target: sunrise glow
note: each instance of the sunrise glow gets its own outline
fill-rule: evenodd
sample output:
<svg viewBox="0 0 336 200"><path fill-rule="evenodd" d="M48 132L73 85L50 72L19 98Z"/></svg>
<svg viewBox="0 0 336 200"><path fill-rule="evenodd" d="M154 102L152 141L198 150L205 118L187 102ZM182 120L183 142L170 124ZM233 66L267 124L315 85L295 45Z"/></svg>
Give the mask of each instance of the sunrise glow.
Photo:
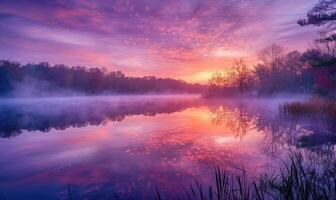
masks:
<svg viewBox="0 0 336 200"><path fill-rule="evenodd" d="M307 0L303 3L287 0L266 1L260 0L249 1L245 0L236 1L232 0L224 1L217 0L205 1L137 1L127 0L90 2L90 1L75 0L68 4L62 1L15 1L0 1L0 31L1 37L0 58L10 59L25 63L47 61L53 64L60 63L71 65L82 65L90 67L104 67L110 70L120 70L133 76L153 75L161 77L172 77L189 81L205 83L211 72L231 66L234 59L242 57L246 59L248 63L256 63L256 53L268 44L274 42L285 45L287 49L297 48L306 48L314 37L315 31L311 28L298 28L296 22L298 18L304 17L306 12L316 1Z"/></svg>

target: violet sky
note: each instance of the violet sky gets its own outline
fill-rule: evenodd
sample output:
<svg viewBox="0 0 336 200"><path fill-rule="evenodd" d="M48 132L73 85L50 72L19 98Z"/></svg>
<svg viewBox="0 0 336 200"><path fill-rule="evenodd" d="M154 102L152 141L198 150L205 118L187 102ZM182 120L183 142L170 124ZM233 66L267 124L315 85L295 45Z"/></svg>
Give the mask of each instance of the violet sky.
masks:
<svg viewBox="0 0 336 200"><path fill-rule="evenodd" d="M150 75L179 78L195 82L204 82L213 71L220 70L230 66L234 59L242 57L250 64L257 63L256 53L264 47L272 43L282 44L286 50L298 49L303 50L308 47L316 36L316 30L312 27L301 27L296 24L297 20L305 17L307 12L318 0L112 0L91 1L81 0L0 0L0 58L18 61L22 63L47 61L52 64L84 65L90 67L104 67L110 70L121 70L130 75Z"/></svg>

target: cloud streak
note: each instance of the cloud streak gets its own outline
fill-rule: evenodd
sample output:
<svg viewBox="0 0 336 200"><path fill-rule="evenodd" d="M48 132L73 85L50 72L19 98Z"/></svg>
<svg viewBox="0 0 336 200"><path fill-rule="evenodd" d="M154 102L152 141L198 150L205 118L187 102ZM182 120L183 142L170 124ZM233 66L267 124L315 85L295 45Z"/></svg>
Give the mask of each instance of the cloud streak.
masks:
<svg viewBox="0 0 336 200"><path fill-rule="evenodd" d="M135 75L145 75L152 74L160 76L170 76L192 80L195 74L213 70L222 67L226 67L237 57L245 57L252 62L256 51L269 43L276 42L282 43L291 48L303 48L312 37L314 30L300 27L296 25L296 20L304 16L306 12L316 1L310 0L295 1L285 0L169 0L162 1L142 0L89 1L79 0L66 1L62 0L53 1L37 0L30 1L17 0L2 0L0 4L0 43L5 44L0 47L0 57L18 60L22 62L36 62L45 60L55 63L64 63L72 65L104 66L111 69L119 69Z"/></svg>

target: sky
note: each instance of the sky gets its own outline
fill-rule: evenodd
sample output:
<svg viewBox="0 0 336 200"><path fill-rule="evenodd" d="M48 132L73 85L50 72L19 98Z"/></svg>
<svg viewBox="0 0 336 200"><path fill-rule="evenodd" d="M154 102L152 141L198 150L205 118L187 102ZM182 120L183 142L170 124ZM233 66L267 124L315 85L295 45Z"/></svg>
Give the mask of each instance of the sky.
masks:
<svg viewBox="0 0 336 200"><path fill-rule="evenodd" d="M109 70L120 70L129 75L136 76L154 75L160 77L169 77L181 79L191 82L205 83L214 71L220 71L231 66L235 59L243 58L248 64L252 65L258 62L257 53L263 48L273 43L281 44L287 51L295 49L302 51L310 46L316 35L316 30L312 27L301 27L296 23L298 19L304 18L308 10L313 7L317 0L170 0L102 0L98 1L82 0L0 0L0 59L9 59L24 63L34 63L46 61L52 64L58 64L77 65L91 67L103 67Z"/></svg>

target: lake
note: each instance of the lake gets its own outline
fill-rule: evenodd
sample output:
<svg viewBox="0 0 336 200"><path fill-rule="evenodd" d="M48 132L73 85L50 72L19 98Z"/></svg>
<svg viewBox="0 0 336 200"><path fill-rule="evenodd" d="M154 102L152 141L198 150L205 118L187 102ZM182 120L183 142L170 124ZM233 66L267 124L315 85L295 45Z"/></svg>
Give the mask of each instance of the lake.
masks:
<svg viewBox="0 0 336 200"><path fill-rule="evenodd" d="M128 199L147 199L155 196L155 186L168 200L173 196L184 194L184 188L188 188L196 179L205 184L213 182L214 170L217 166L235 174L243 170L252 178L264 173L271 173L293 149L314 154L322 154L334 148L334 142L329 138L329 132L335 130L335 123L328 120L283 116L279 108L283 103L296 100L303 97L279 98L206 100L197 96L167 95L147 96L117 96L21 99L0 99L0 199L68 199L70 189L73 199L108 199L116 193Z"/></svg>

